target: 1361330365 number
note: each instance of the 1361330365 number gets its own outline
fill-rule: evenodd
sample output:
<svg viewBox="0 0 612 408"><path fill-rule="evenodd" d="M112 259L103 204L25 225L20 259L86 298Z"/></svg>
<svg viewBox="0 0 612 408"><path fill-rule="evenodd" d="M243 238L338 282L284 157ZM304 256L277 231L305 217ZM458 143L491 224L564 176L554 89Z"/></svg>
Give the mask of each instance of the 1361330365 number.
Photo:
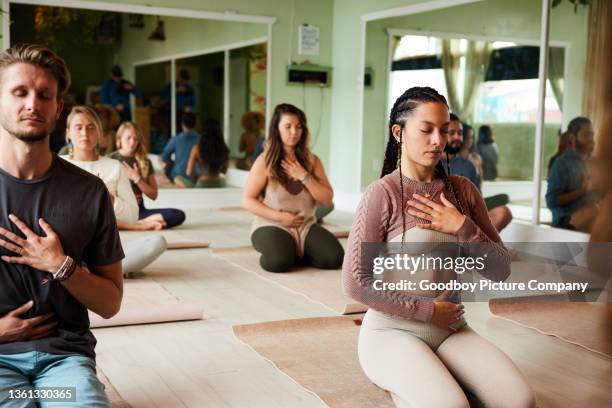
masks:
<svg viewBox="0 0 612 408"><path fill-rule="evenodd" d="M76 402L76 387L41 387L43 388L21 389L10 389L8 392L8 400L31 400L35 402Z"/></svg>

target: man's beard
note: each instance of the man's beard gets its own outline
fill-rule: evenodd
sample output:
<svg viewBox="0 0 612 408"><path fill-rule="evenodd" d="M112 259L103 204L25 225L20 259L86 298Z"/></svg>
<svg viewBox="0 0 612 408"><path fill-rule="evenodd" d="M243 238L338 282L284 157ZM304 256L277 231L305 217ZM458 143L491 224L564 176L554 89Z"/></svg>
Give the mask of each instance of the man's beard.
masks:
<svg viewBox="0 0 612 408"><path fill-rule="evenodd" d="M449 153L447 154L455 155L460 151L463 145L463 143L461 143L454 147L453 148L448 142L445 148L445 152Z"/></svg>
<svg viewBox="0 0 612 408"><path fill-rule="evenodd" d="M46 132L41 132L43 133L38 133L34 134L30 133L26 134L13 134L14 137L23 142L28 143L37 143L42 141L47 137L48 133Z"/></svg>
<svg viewBox="0 0 612 408"><path fill-rule="evenodd" d="M53 119L52 123L48 123L45 130L25 132L21 130L13 123L4 120L6 119L0 116L0 126L6 131L17 139L25 143L38 143L44 140L51 132L55 127L56 122Z"/></svg>
<svg viewBox="0 0 612 408"><path fill-rule="evenodd" d="M576 137L575 144L575 150L580 153L592 153L593 149L589 146L591 144L587 143L581 143Z"/></svg>

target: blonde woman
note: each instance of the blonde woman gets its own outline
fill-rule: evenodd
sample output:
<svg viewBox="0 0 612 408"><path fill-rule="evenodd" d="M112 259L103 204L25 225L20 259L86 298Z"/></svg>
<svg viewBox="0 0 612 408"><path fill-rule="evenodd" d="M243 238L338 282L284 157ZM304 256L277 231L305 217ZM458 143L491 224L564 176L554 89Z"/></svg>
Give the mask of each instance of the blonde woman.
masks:
<svg viewBox="0 0 612 408"><path fill-rule="evenodd" d="M158 193L158 188L154 173L153 165L148 158L142 135L137 125L132 122L123 122L119 127L116 134L117 138L116 146L118 150L112 153L109 157L119 161L123 167L130 181L130 185L138 203L139 211L138 217L141 222L145 222L149 221L159 223L166 228L170 228L182 224L185 219L185 213L178 209L169 208L153 209L147 209L144 205L143 194L152 200L156 200Z"/></svg>
<svg viewBox="0 0 612 408"><path fill-rule="evenodd" d="M138 205L134 194L131 188L127 174L122 165L119 161L105 157L99 155L97 146L98 138L102 133L102 127L100 119L92 108L85 106L75 106L67 117L67 137L72 146L71 153L63 158L77 166L101 178L107 187L109 191L119 229L130 230L158 230L164 227L164 223L154 220L138 220ZM154 235L124 243L124 251L126 256L123 262L124 274L140 270L157 258L166 248L166 243L164 237L157 235Z"/></svg>

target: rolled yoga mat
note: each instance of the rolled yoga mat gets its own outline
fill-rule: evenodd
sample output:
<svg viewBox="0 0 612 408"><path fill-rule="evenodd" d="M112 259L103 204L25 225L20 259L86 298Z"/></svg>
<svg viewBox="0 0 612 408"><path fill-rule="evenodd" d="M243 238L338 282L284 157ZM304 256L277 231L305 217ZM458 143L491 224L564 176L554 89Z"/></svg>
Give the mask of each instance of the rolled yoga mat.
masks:
<svg viewBox="0 0 612 408"><path fill-rule="evenodd" d="M513 299L494 299L489 301L489 309L496 316L547 335L553 336L586 349L612 358L608 343L609 339L604 322L606 303L602 302L592 303L585 302L551 301L544 300L534 301L527 298L517 298Z"/></svg>
<svg viewBox="0 0 612 408"><path fill-rule="evenodd" d="M210 247L210 243L196 240L189 237L179 231L169 230L162 230L160 231L122 231L120 234L122 240L128 240L154 234L162 235L166 239L167 245L167 250L180 249L189 249L206 248Z"/></svg>
<svg viewBox="0 0 612 408"><path fill-rule="evenodd" d="M347 408L362 407L391 408L395 407L389 394L372 383L365 375L360 367L357 354L358 334L362 316L349 316L300 319L268 322L256 324L233 326L235 336L248 345L265 358L271 361L275 366L304 387L314 393L332 408Z"/></svg>
<svg viewBox="0 0 612 408"><path fill-rule="evenodd" d="M120 395L114 387L101 369L97 366L97 375L99 379L105 387L105 391L108 398L111 403L111 408L132 408Z"/></svg>
<svg viewBox="0 0 612 408"><path fill-rule="evenodd" d="M341 270L324 270L303 266L299 266L290 272L282 273L275 273L266 271L260 266L259 261L260 254L250 247L246 247L213 249L213 254L246 271L250 272L300 294L312 301L322 304L340 314L350 314L366 312L367 307L345 296L343 292L341 277Z"/></svg>
<svg viewBox="0 0 612 408"><path fill-rule="evenodd" d="M124 280L124 294L120 311L110 319L105 319L90 311L89 315L91 328L95 328L155 323L203 319L203 309L202 304L180 301L152 279Z"/></svg>

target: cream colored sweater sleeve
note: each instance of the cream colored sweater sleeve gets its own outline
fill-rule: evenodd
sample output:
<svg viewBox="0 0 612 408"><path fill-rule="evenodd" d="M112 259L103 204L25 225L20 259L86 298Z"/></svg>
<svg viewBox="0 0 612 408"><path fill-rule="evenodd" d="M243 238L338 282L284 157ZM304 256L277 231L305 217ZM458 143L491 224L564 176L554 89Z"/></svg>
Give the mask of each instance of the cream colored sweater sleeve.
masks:
<svg viewBox="0 0 612 408"><path fill-rule="evenodd" d="M115 166L103 166L113 173L111 178L114 182L115 190L114 192L110 191L115 195L114 210L116 218L130 223L134 223L138 221L139 214L139 210L136 198L131 187L127 173L121 165L119 161L111 159L107 160L114 162Z"/></svg>

